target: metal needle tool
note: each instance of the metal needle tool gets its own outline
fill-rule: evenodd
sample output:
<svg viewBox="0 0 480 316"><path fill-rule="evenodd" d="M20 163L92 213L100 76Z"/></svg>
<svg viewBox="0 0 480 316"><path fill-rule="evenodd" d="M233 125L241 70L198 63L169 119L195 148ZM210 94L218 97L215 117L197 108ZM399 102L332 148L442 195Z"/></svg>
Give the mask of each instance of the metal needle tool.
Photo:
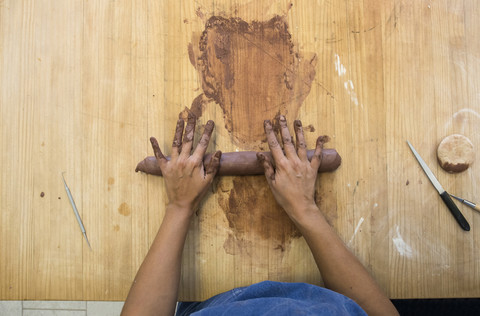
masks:
<svg viewBox="0 0 480 316"><path fill-rule="evenodd" d="M86 233L82 220L79 214L75 203L72 195L69 188L66 183L63 175L64 173L63 171L62 173L62 178L64 185L66 191L71 204L78 223L84 236L87 243L91 251L92 249L88 239Z"/></svg>
<svg viewBox="0 0 480 316"><path fill-rule="evenodd" d="M464 204L470 207L478 212L480 212L480 207L476 204L472 202L458 197L452 194L449 195L451 196L459 201Z"/></svg>

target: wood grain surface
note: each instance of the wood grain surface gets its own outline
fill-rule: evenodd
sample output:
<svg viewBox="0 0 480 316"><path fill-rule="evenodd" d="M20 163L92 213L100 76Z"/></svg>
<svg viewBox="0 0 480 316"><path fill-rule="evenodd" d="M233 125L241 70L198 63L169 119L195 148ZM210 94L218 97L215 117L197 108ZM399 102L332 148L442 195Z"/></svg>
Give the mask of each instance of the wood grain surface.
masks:
<svg viewBox="0 0 480 316"><path fill-rule="evenodd" d="M458 205L473 229L465 233L452 217L405 144L407 139L414 145L448 192L479 203L480 165L478 158L466 172L451 175L440 169L435 156L437 144L450 133L464 134L479 148L480 98L480 6L477 0L291 1L264 0L260 1L98 1L29 1L3 0L0 9L0 299L93 300L123 300L162 220L165 202L163 178L134 173L136 163L152 153L148 138L156 136L165 154L169 154L177 117L193 104L203 113L198 121L197 135L209 118L217 123L209 151L258 150L266 145L253 123L272 118L276 111L265 104L279 96L278 111L286 113L291 127L294 118L302 119L309 148L313 146L317 136L325 134L331 137L329 145L342 155L342 165L336 172L318 175L317 202L331 224L391 298L480 297L480 214ZM180 298L184 300L200 300L229 289L268 279L321 284L321 278L306 244L272 196L262 175L247 177L224 177L217 179L192 224L184 250ZM239 81L225 82L223 93L237 91L221 100L207 95L202 70L198 68L199 41L211 16L262 22L281 16L292 41L277 45L265 43L271 31L265 23L263 35L235 33L230 46L235 48L227 58L232 68L218 68L216 74L231 71ZM92 246L92 252L83 239L61 181L62 170L75 199ZM275 91L282 74L294 93ZM302 67L302 58L307 58L314 72ZM219 59L225 51L219 50L209 57ZM275 63L264 71L257 71L274 59ZM246 92L258 93L259 103ZM228 97L232 104L219 104ZM256 72L249 78L246 68Z"/></svg>

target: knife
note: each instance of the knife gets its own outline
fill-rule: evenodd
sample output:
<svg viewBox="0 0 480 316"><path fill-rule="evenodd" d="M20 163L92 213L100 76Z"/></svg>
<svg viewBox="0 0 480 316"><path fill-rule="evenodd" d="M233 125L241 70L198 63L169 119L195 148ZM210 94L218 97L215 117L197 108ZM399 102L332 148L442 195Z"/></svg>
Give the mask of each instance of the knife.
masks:
<svg viewBox="0 0 480 316"><path fill-rule="evenodd" d="M468 231L471 229L469 224L460 211L447 192L443 188L432 172L421 157L408 140L407 139L407 143L425 173L439 194L451 213L463 230Z"/></svg>

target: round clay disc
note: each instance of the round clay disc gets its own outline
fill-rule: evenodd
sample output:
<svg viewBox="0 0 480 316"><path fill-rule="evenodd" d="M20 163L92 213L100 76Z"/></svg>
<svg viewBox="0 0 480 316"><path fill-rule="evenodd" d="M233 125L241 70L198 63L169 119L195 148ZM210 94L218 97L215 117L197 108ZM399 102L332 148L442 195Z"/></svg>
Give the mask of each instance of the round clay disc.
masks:
<svg viewBox="0 0 480 316"><path fill-rule="evenodd" d="M444 138L439 145L437 151L437 157L440 164L442 168L448 172L454 173L461 172L467 169L473 162L475 158L474 146L470 140L466 137L462 135L458 134L454 134Z"/></svg>

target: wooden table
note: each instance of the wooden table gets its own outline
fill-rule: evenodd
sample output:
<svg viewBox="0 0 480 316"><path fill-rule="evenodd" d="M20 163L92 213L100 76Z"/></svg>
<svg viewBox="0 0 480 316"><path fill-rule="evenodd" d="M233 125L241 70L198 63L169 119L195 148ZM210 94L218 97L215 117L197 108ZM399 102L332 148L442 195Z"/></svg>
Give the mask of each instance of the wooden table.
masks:
<svg viewBox="0 0 480 316"><path fill-rule="evenodd" d="M441 139L451 133L463 133L479 148L480 98L480 7L477 0L408 1L404 0L324 1L289 1L30 1L0 0L0 169L0 299L111 300L123 300L161 222L165 199L163 178L134 173L136 163L152 152L147 138L155 135L168 155L177 116L203 92L199 72L190 64L188 46L198 40L207 19L214 15L261 21L284 15L296 52L316 53L315 76L296 115L312 132L305 133L310 148L319 134L331 135L330 147L336 148L344 160L337 171L319 176L317 203L346 244L361 260L391 298L480 296L480 215L463 206L459 206L472 228L468 233L460 229L414 159L404 140L410 140L448 191L479 202L479 157L469 170L456 175L443 172L436 161L435 149ZM269 192L264 179L260 177L225 177L217 180L192 224L185 248L181 284L181 299L204 299L219 292L266 279L322 283L304 239L297 238ZM258 146L234 140L221 106L209 101L198 121L200 128L211 118L217 125L210 150L236 151ZM88 248L80 232L61 181L63 170L83 219L93 250ZM251 119L273 118L252 110Z"/></svg>

